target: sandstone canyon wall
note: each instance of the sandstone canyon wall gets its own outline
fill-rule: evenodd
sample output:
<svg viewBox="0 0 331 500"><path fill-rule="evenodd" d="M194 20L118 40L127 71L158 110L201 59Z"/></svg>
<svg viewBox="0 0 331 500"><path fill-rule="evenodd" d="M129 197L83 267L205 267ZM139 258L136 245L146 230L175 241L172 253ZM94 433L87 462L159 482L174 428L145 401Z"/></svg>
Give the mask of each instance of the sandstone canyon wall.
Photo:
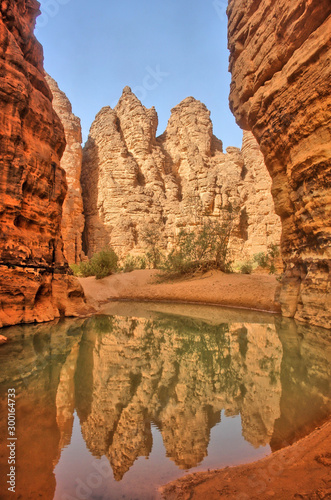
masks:
<svg viewBox="0 0 331 500"><path fill-rule="evenodd" d="M52 107L52 95L44 77L42 48L33 35L35 19L39 12L39 3L34 0L13 0L0 3L0 62L1 66L0 81L0 132L1 136L0 151L1 170L0 185L0 326L15 324L21 322L46 321L62 315L74 315L85 310L83 293L78 281L68 274L68 267L63 254L63 242L61 236L61 218L62 204L66 194L65 172L60 166L60 160L65 147L63 127Z"/></svg>
<svg viewBox="0 0 331 500"><path fill-rule="evenodd" d="M272 191L277 212L282 220L282 253L286 266L280 298L284 315L329 328L331 324L331 115L330 79L331 75L331 4L329 0L295 0L288 2L281 0L230 0L228 9L229 27L230 69L232 73L230 104L240 126L247 130L251 130L259 143L272 179Z"/></svg>
<svg viewBox="0 0 331 500"><path fill-rule="evenodd" d="M52 105L60 119L64 128L66 143L66 147L62 157L60 165L65 170L68 189L63 205L62 216L62 223L61 227L64 246L64 254L69 263L76 263L81 261L84 257L82 250L82 236L84 225L83 205L80 180L82 161L82 136L80 119L72 113L72 107L70 102L64 93L59 88L55 80L46 74L46 80L51 90L53 97Z"/></svg>
<svg viewBox="0 0 331 500"><path fill-rule="evenodd" d="M156 138L158 119L154 108L146 109L127 86L114 110L107 106L100 111L91 127L89 137L83 152L82 183L86 223L84 234L85 250L89 256L110 244L122 257L128 253L143 253L145 247L142 236L145 228L152 224L159 228L161 245L165 251L170 250L176 234L183 228L194 230L205 217L222 220L228 216L227 207L231 204L236 213L235 227L230 243L233 258L242 260L258 252L266 251L269 244L278 244L280 240L280 222L274 211L271 193L271 180L254 137L249 133L245 133L242 150L230 146L224 154L222 142L213 135L210 113L201 102L190 96L173 109L165 132Z"/></svg>

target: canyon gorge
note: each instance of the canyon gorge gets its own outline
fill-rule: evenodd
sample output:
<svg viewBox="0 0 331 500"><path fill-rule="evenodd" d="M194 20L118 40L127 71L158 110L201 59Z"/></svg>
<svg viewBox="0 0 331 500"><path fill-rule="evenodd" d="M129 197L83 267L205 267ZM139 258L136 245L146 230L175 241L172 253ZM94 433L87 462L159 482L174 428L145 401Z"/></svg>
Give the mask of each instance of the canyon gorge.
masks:
<svg viewBox="0 0 331 500"><path fill-rule="evenodd" d="M253 0L230 0L228 8L228 31L232 79L230 97L230 105L239 125L244 129L252 131L259 144L272 179L272 189L276 210L282 221L282 256L285 263L285 272L280 299L284 315L330 328L331 322L331 176L331 103L330 88L331 66L330 54L331 38L331 5L328 0L303 2L299 0L289 2L268 0L257 1Z"/></svg>
<svg viewBox="0 0 331 500"><path fill-rule="evenodd" d="M47 321L63 315L83 315L87 310L81 287L69 270L68 263L79 263L110 244L123 259L127 254L139 255L145 252L143 233L148 226L158 231L160 245L166 254L173 246L175 237L181 229L194 230L206 219L228 221L230 208L233 227L230 243L231 260L243 261L281 241L282 257L285 263L280 299L283 315L330 328L330 96L328 83L330 75L330 4L325 0L319 4L311 0L304 5L298 0L288 6L266 0L262 2L231 0L228 7L231 84L230 106L244 132L242 148L228 147L224 153L222 142L214 136L209 110L199 101L190 96L173 108L165 133L157 137L158 118L155 108L147 109L127 86L115 108L103 107L91 127L87 142L82 149L80 120L72 113L71 104L54 80L44 73L42 48L33 34L35 19L38 14L38 2L34 0L5 1L1 5L1 63L5 71L1 74L1 157L0 245L1 287L0 327L22 322Z"/></svg>
<svg viewBox="0 0 331 500"><path fill-rule="evenodd" d="M18 443L16 495L27 500L77 498L77 480L95 474L95 465L104 467L103 484L88 498L133 498L144 500L157 488L191 471L181 486L173 482L163 488L164 498L219 498L219 491L211 481L202 495L199 480L215 445L217 461L210 469L225 467L219 474L223 498L260 499L255 477L266 482L266 496L277 498L304 498L330 498L330 461L331 365L330 337L331 323L331 0L229 0L227 8L231 82L229 105L243 134L241 147L223 147L222 138L215 137L210 111L201 101L190 95L173 107L165 131L159 136L157 109L145 107L128 85L115 106L100 102L84 146L80 119L60 84L45 72L43 49L33 33L40 6L38 0L2 0L0 6L0 330L0 411L4 416L9 409L8 387L15 388L16 435ZM124 274L125 261L147 257L146 233L153 232L163 257L170 253L181 230L195 233L210 220L230 228L229 255L235 275L219 269L162 282L157 269L140 269ZM74 277L73 270L98 252L113 247L122 266L104 279ZM274 277L260 266L252 276L239 274L239 268L279 245L281 252ZM276 453L293 448L299 450L295 460L304 469L299 484ZM0 478L8 474L7 438L0 440ZM263 465L265 456L276 457L272 473ZM312 456L306 460L305 438L312 437ZM254 468L237 479L238 463ZM8 434L6 418L0 419L0 437ZM316 429L325 432L324 444L314 440ZM229 456L240 440L238 459ZM290 487L281 491L286 473ZM221 440L212 441L219 431Z"/></svg>

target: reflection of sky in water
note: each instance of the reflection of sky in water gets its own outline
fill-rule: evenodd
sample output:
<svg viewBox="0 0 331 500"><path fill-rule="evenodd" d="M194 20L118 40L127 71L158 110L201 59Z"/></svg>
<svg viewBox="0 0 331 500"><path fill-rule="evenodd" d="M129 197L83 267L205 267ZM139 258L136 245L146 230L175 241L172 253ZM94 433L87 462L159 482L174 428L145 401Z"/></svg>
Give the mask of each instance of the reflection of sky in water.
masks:
<svg viewBox="0 0 331 500"><path fill-rule="evenodd" d="M161 433L156 426L152 424L153 448L149 457L139 457L132 468L125 475L121 482L115 481L110 465L105 456L100 459L94 458L87 448L81 433L79 419L76 413L75 414L72 437L70 445L63 449L60 460L54 470L57 484L54 500L67 500L66 495L76 498L77 493L82 495L87 494L89 499L97 498L101 500L138 498L142 500L155 499L159 498L157 491L158 486L185 475L188 471L179 471L178 467L167 457ZM226 418L223 413L221 422L212 429L210 443L208 449L208 455L198 467L192 468L188 472L196 472L225 466L230 463L235 464L256 460L270 454L270 445L254 450L251 445L245 441L241 433L241 421L240 416ZM92 477L95 473L99 474L99 479Z"/></svg>
<svg viewBox="0 0 331 500"><path fill-rule="evenodd" d="M210 469L256 460L305 435L331 413L330 376L330 343L325 330L298 324L290 320L261 313L233 311L210 307L121 304L110 311L112 315L40 325L15 327L5 332L12 341L0 351L0 405L4 407L7 388L15 386L17 390L17 435L21 451L18 491L26 500L35 500L42 491L44 499L69 500L85 498L91 500L147 499L157 498L156 487L191 472ZM7 474L4 448L0 442L0 476ZM1 436L6 433L4 420L0 425Z"/></svg>

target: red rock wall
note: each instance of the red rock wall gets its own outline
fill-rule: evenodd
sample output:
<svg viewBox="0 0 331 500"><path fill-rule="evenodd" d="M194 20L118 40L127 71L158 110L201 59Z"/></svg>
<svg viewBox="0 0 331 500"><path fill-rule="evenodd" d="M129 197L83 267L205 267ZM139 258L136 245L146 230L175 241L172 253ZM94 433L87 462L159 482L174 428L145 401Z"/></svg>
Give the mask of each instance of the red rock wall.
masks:
<svg viewBox="0 0 331 500"><path fill-rule="evenodd" d="M277 213L282 217L282 249L286 269L282 284L281 301L284 315L329 328L331 324L331 111L330 83L331 73L331 0L229 0L228 14L229 28L230 69L232 74L230 105L239 125L244 129L252 131L259 143L273 181L272 189Z"/></svg>
<svg viewBox="0 0 331 500"><path fill-rule="evenodd" d="M0 326L15 324L21 322L46 321L63 314L68 315L76 314L84 308L83 294L79 284L68 272L68 267L63 255L63 244L61 234L62 205L66 192L65 173L59 164L65 147L64 130L52 107L52 95L44 77L42 47L33 35L35 19L39 12L39 3L35 0L7 0L0 3L0 158L1 165L0 174Z"/></svg>

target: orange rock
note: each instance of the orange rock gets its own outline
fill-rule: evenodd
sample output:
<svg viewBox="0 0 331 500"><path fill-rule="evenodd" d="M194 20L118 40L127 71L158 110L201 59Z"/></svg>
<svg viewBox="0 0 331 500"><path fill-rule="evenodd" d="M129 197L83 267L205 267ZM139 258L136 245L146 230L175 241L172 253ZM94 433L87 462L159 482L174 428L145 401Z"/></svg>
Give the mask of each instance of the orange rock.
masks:
<svg viewBox="0 0 331 500"><path fill-rule="evenodd" d="M6 337L2 335L0 335L0 345L4 345L3 344L7 343L8 340L7 337Z"/></svg>
<svg viewBox="0 0 331 500"><path fill-rule="evenodd" d="M272 179L272 190L276 211L282 219L282 252L286 267L280 299L284 315L328 328L331 326L331 172L331 124L329 111L331 104L330 83L331 5L329 0L288 1L280 0L246 0L229 0L229 31L230 67L232 75L230 105L239 125L246 130L251 130L259 143Z"/></svg>
<svg viewBox="0 0 331 500"><path fill-rule="evenodd" d="M82 161L82 139L80 119L72 113L72 107L70 102L64 93L59 88L56 82L50 76L46 74L46 80L53 94L52 106L58 115L64 128L66 143L66 147L60 165L65 170L68 189L63 205L63 210L61 227L64 246L64 254L69 263L77 263L84 259L84 254L82 251L82 235L84 227L83 205L80 181Z"/></svg>
<svg viewBox="0 0 331 500"><path fill-rule="evenodd" d="M1 170L0 187L0 257L1 274L0 281L0 327L23 322L50 320L61 315L78 314L85 310L84 293L77 282L73 291L72 277L68 275L69 269L63 254L63 243L61 235L62 204L66 194L65 172L59 165L65 146L63 126L52 107L52 95L44 77L42 47L33 35L35 19L39 12L39 3L35 0L9 0L0 4L0 66L0 130L1 134L0 151ZM74 305L68 293L73 293Z"/></svg>

